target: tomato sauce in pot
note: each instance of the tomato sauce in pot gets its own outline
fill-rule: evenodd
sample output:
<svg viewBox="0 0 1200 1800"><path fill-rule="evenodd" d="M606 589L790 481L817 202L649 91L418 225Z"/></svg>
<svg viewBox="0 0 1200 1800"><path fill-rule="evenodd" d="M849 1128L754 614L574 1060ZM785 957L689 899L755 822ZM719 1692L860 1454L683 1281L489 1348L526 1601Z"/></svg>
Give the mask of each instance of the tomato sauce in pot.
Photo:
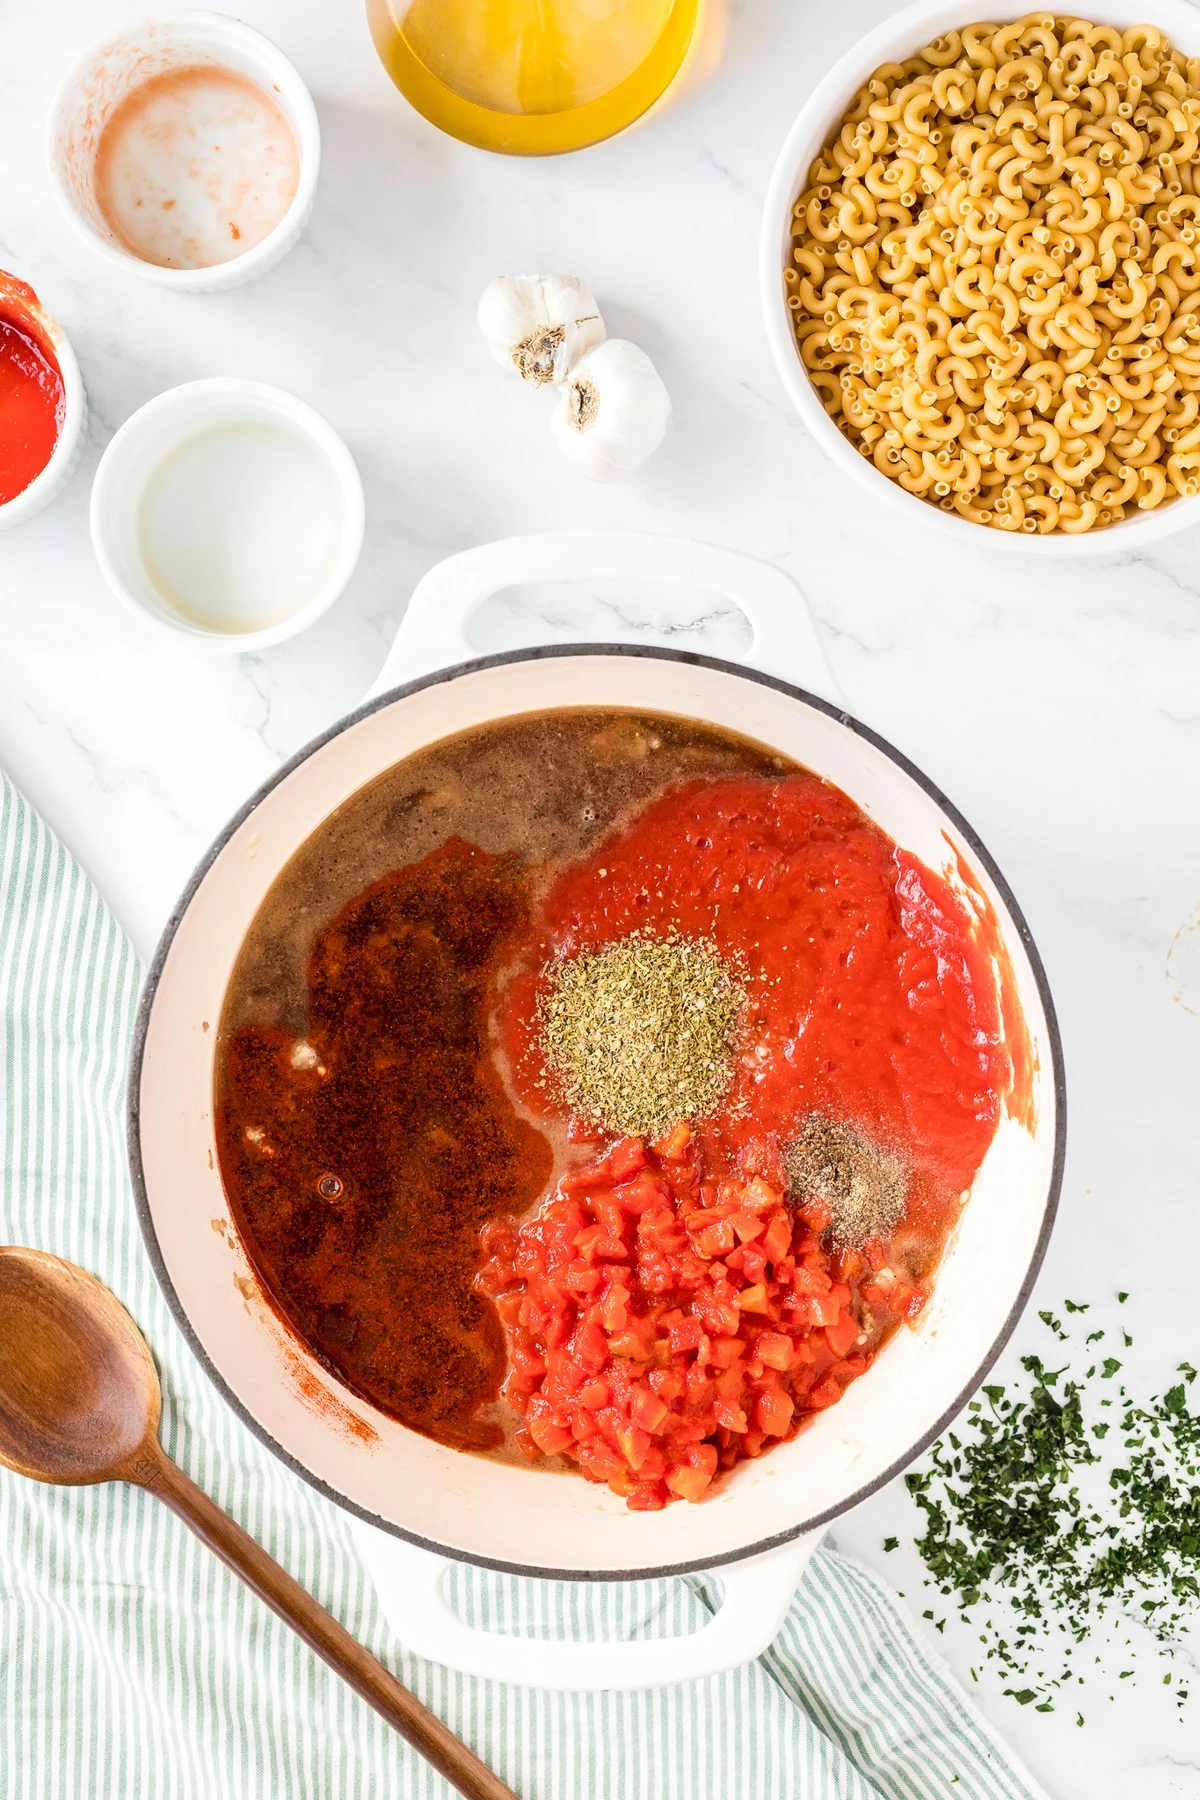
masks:
<svg viewBox="0 0 1200 1800"><path fill-rule="evenodd" d="M239 1234L270 1300L305 1345L350 1389L404 1424L454 1446L559 1467L575 1464L640 1507L700 1496L718 1470L790 1433L864 1370L896 1322L918 1312L964 1198L994 1133L1012 1073L991 958L962 890L897 848L841 791L762 746L693 720L575 708L505 721L429 747L378 778L324 823L281 874L251 927L230 982L218 1042L217 1123L221 1173ZM546 1064L539 1019L553 961L637 933L701 936L731 960L744 989L728 1093L715 1110L655 1145L628 1140L568 1114ZM902 1161L909 1174L904 1215L883 1240L852 1248L830 1242L828 1209L787 1189L785 1146L812 1114L843 1121Z"/></svg>
<svg viewBox="0 0 1200 1800"><path fill-rule="evenodd" d="M40 309L34 291L11 276L0 271L0 504L5 504L22 494L50 463L61 432L66 408L64 381L55 352L40 321Z"/></svg>

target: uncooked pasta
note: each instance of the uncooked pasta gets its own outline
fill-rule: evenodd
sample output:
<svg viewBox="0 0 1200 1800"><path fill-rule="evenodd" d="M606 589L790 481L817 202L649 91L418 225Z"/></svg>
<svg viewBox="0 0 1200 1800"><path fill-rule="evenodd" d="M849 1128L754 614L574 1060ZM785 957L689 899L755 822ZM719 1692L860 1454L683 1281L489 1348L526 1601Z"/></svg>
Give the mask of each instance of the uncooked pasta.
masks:
<svg viewBox="0 0 1200 1800"><path fill-rule="evenodd" d="M1148 24L1122 30L1038 12L1001 27L986 22L949 32L907 59L877 68L814 163L794 209L792 262L784 273L799 352L819 399L844 434L882 473L928 503L985 526L1021 533L1083 532L1200 492L1200 59L1186 58Z"/></svg>

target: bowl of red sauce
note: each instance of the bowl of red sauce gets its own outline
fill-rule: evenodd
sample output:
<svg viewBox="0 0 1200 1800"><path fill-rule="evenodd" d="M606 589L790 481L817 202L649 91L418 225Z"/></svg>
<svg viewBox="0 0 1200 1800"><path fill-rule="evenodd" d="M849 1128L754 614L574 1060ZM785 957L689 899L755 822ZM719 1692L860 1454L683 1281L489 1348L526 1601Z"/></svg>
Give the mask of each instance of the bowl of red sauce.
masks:
<svg viewBox="0 0 1200 1800"><path fill-rule="evenodd" d="M1015 899L979 837L920 769L830 699L763 670L672 651L577 645L470 659L386 690L299 755L244 807L202 862L161 944L144 994L130 1087L130 1148L143 1229L175 1312L223 1392L274 1449L338 1503L387 1534L397 1589L423 1596L406 1614L406 1643L455 1666L550 1685L590 1685L599 1657L470 1634L441 1603L409 1547L532 1575L628 1579L724 1565L743 1603L742 1656L760 1650L821 1527L898 1472L964 1406L1012 1331L1044 1255L1061 1180L1066 1115L1061 1050L1045 973ZM755 622L773 614L781 657L805 639L801 600L784 578L733 554L619 535L524 541L451 559L412 599L452 655L454 619L537 561L552 573L673 578L696 567ZM684 1643L622 1647L624 1686L728 1667Z"/></svg>
<svg viewBox="0 0 1200 1800"><path fill-rule="evenodd" d="M0 270L0 529L29 518L50 501L66 482L78 461L86 412L84 390L76 358L59 324L46 312L31 286Z"/></svg>

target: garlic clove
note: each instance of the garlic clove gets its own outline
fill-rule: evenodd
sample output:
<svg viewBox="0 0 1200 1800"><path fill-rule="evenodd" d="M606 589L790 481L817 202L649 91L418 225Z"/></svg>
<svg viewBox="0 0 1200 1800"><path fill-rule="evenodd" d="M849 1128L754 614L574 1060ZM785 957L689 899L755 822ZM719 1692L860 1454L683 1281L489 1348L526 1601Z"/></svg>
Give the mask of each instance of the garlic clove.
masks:
<svg viewBox="0 0 1200 1800"><path fill-rule="evenodd" d="M584 474L595 480L619 480L639 467L661 444L672 407L669 395L649 356L628 340L608 339L582 356L571 369L561 389L561 399L551 424L560 447Z"/></svg>
<svg viewBox="0 0 1200 1800"><path fill-rule="evenodd" d="M560 275L500 277L491 282L481 298L477 314L479 326L496 360L506 367L515 368L522 378L539 385L563 380L577 359L605 339L605 328L592 289L575 277Z"/></svg>

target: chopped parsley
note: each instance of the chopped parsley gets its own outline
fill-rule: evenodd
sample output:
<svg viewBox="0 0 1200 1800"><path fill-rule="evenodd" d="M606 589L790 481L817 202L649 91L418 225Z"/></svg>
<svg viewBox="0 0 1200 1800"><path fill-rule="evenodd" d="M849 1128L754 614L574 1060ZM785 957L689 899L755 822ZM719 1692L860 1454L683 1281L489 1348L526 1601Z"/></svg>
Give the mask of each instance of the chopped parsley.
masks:
<svg viewBox="0 0 1200 1800"><path fill-rule="evenodd" d="M1180 1381L1141 1404L1118 1381L1104 1398L1086 1385L1091 1377L1113 1384L1123 1365L1111 1356L1076 1380L1068 1350L1066 1365L1051 1369L1034 1353L1020 1359L1026 1380L1009 1388L989 1383L959 1422L904 1480L925 1521L916 1542L927 1569L926 1583L951 1600L964 1622L983 1623L981 1640L1017 1704L1050 1712L1058 1689L1081 1678L1071 1663L1077 1649L1103 1627L1137 1620L1168 1656L1200 1606L1200 1415L1188 1402L1198 1372L1188 1363L1179 1364ZM1188 1696L1186 1670L1164 1678L1181 1710ZM1039 1315L1058 1346L1071 1340L1057 1316ZM1088 1305L1067 1300L1066 1314L1085 1314ZM1095 1408L1112 1407L1108 1420L1096 1420Z"/></svg>

